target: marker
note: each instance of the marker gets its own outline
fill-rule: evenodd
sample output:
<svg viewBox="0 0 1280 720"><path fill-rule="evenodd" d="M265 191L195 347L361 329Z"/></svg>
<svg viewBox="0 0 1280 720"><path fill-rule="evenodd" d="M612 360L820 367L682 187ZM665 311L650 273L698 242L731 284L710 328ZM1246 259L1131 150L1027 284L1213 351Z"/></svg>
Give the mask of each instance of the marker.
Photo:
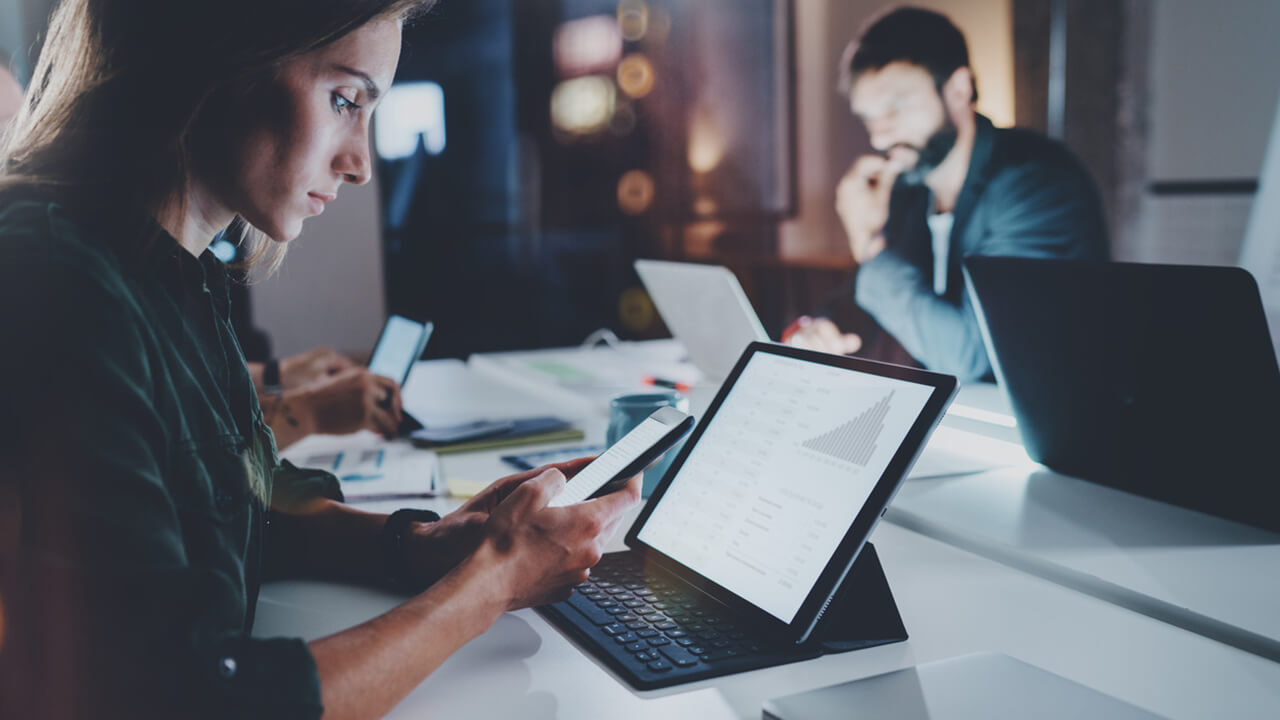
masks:
<svg viewBox="0 0 1280 720"><path fill-rule="evenodd" d="M652 376L645 376L640 379L643 384L674 389L683 392L688 392L693 388L690 384Z"/></svg>

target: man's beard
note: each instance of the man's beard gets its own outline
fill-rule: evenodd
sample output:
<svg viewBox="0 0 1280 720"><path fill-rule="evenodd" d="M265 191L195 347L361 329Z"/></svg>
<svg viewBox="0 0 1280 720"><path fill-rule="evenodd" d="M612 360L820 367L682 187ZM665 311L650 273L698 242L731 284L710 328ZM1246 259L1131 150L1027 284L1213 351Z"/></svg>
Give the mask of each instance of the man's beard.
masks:
<svg viewBox="0 0 1280 720"><path fill-rule="evenodd" d="M944 114L943 123L930 137L922 148L911 147L917 152L917 162L911 167L904 170L899 177L899 181L912 186L922 186L925 182L925 178L942 163L954 147L958 137L958 132L956 127L949 117Z"/></svg>

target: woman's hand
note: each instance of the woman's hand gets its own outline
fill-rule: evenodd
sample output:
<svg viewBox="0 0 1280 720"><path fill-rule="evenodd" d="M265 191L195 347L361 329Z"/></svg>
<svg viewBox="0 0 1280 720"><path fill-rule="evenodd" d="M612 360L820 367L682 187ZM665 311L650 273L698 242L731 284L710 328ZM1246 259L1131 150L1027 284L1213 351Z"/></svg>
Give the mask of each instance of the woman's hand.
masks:
<svg viewBox="0 0 1280 720"><path fill-rule="evenodd" d="M540 605L567 599L574 586L586 580L590 568L597 564L607 543L625 514L640 499L640 475L635 476L620 490L605 496L565 507L547 507L547 503L561 491L566 481L565 473L556 466L542 470L532 479L498 488L495 494L506 493L489 514L479 546L469 562L493 571L493 592L500 594L508 610Z"/></svg>
<svg viewBox="0 0 1280 720"><path fill-rule="evenodd" d="M571 478L594 458L585 457L504 477L496 481L468 500L461 506L436 522L415 524L411 535L406 538L406 553L413 572L424 586L433 583L451 570L473 553L484 538L490 515L514 489L525 482L539 476L550 469L556 469Z"/></svg>
<svg viewBox="0 0 1280 720"><path fill-rule="evenodd" d="M295 389L358 366L353 361L328 347L321 347L281 359L279 363L281 385L287 389Z"/></svg>
<svg viewBox="0 0 1280 720"><path fill-rule="evenodd" d="M402 419L399 386L392 380L375 374L364 368L356 366L319 380L298 391L302 405L308 413L311 424L311 432L329 434L345 434L367 429L393 439Z"/></svg>

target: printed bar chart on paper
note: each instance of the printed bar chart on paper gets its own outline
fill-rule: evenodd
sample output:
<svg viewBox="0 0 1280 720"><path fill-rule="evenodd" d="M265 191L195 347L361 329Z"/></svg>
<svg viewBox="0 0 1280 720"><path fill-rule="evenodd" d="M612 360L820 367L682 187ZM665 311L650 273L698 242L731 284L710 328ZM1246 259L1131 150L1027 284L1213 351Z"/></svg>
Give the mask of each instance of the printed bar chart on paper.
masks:
<svg viewBox="0 0 1280 720"><path fill-rule="evenodd" d="M889 411L893 393L891 391L886 397L854 419L830 431L802 443L803 447L852 463L865 467L877 449L877 441L884 428L884 420Z"/></svg>

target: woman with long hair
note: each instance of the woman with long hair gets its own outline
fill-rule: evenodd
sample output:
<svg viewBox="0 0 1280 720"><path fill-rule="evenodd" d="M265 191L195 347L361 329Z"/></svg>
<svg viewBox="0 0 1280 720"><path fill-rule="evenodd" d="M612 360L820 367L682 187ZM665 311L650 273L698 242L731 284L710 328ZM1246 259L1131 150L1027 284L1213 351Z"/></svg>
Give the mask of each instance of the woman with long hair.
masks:
<svg viewBox="0 0 1280 720"><path fill-rule="evenodd" d="M0 376L7 380L0 422L0 715L7 717L369 717L382 715L462 645L487 629L503 612L564 598L599 558L605 540L638 496L637 479L617 494L560 509L545 505L583 461L504 478L443 519L417 510L378 516L345 506L333 476L281 464L227 316L226 270L206 248L223 231L254 245L257 262L277 262L285 246L347 184L370 180L369 116L395 76L403 24L427 9L423 0L66 0L56 11L26 99L0 150ZM412 597L365 624L313 641L251 637L255 600L263 578L305 576L397 585Z"/></svg>

